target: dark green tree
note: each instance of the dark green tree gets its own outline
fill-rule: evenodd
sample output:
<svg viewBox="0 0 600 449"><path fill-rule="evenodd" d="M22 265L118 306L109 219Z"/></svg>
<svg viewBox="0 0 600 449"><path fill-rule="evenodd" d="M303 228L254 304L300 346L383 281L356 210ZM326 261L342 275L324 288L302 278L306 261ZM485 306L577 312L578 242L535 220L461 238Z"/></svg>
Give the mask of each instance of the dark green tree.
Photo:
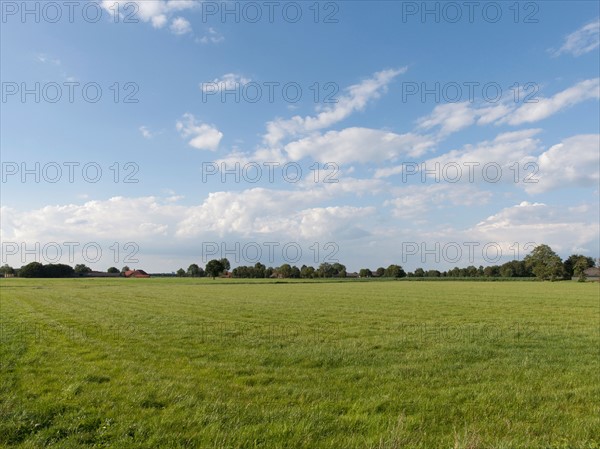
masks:
<svg viewBox="0 0 600 449"><path fill-rule="evenodd" d="M345 278L347 274L347 272L346 268L343 264L335 262L332 266L333 272L333 276L338 277Z"/></svg>
<svg viewBox="0 0 600 449"><path fill-rule="evenodd" d="M49 264L43 266L44 277L51 278L59 278L70 277L76 274L74 270L71 266L64 264Z"/></svg>
<svg viewBox="0 0 600 449"><path fill-rule="evenodd" d="M326 262L322 263L321 263L315 273L316 273L317 277L322 278L330 278L334 276L335 272L335 271L332 265Z"/></svg>
<svg viewBox="0 0 600 449"><path fill-rule="evenodd" d="M15 273L15 269L7 264L6 264L1 267L0 268L0 276L4 276L6 274L10 275L14 275Z"/></svg>
<svg viewBox="0 0 600 449"><path fill-rule="evenodd" d="M190 264L187 270L187 276L194 277L202 277L204 274L204 270L197 265L198 264L192 263L194 264Z"/></svg>
<svg viewBox="0 0 600 449"><path fill-rule="evenodd" d="M371 270L367 268L364 268L359 271L359 276L362 278L368 277L372 277L372 272Z"/></svg>
<svg viewBox="0 0 600 449"><path fill-rule="evenodd" d="M283 278L290 278L292 274L292 267L288 264L287 263L280 266L277 271L279 275Z"/></svg>
<svg viewBox="0 0 600 449"><path fill-rule="evenodd" d="M93 270L84 264L76 264L74 268L74 273L80 276L84 275L92 271Z"/></svg>
<svg viewBox="0 0 600 449"><path fill-rule="evenodd" d="M40 278L45 277L44 268L42 264L38 262L33 262L21 267L18 274L19 277L28 278Z"/></svg>
<svg viewBox="0 0 600 449"><path fill-rule="evenodd" d="M549 280L553 281L563 277L564 271L562 260L560 258L548 245L542 244L534 248L531 253L526 256L524 260L526 266L530 268L532 272L538 279L545 280Z"/></svg>
<svg viewBox="0 0 600 449"><path fill-rule="evenodd" d="M303 265L300 270L300 274L301 278L313 278L315 275L315 271L314 267L310 266Z"/></svg>
<svg viewBox="0 0 600 449"><path fill-rule="evenodd" d="M224 259L218 260L214 259L209 261L206 265L205 270L206 274L214 279L219 276L225 271L225 267L222 261Z"/></svg>
<svg viewBox="0 0 600 449"><path fill-rule="evenodd" d="M580 266L585 265L584 270L588 268L594 267L595 263L593 258L577 254L573 254L566 259L563 264L564 272L565 279L570 279L574 276L578 276L574 270L576 264L580 261Z"/></svg>
<svg viewBox="0 0 600 449"><path fill-rule="evenodd" d="M107 273L115 274L121 272L117 269L119 268L113 267L109 267L107 271Z"/></svg>
<svg viewBox="0 0 600 449"><path fill-rule="evenodd" d="M578 281L581 282L585 282L587 278L586 273L585 275L585 270L589 268L589 261L584 257L580 257L575 263L574 267L573 268L574 275L578 277Z"/></svg>
<svg viewBox="0 0 600 449"><path fill-rule="evenodd" d="M402 267L398 265L392 264L385 270L384 277L401 278L406 277L406 274Z"/></svg>
<svg viewBox="0 0 600 449"><path fill-rule="evenodd" d="M231 269L231 266L229 261L227 258L224 258L220 259L220 261L223 266L223 271L227 271Z"/></svg>

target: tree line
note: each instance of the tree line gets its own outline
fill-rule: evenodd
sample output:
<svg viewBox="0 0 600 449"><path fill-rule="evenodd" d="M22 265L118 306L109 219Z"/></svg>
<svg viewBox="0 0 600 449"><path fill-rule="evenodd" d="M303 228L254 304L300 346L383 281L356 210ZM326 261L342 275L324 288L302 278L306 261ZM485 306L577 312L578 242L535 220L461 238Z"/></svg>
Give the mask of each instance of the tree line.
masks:
<svg viewBox="0 0 600 449"><path fill-rule="evenodd" d="M585 269L596 266L593 258L577 254L573 254L563 261L548 245L539 245L522 260L513 260L500 265L482 266L476 267L472 265L464 268L456 267L446 271L418 268L412 272L405 272L401 265L393 264L386 268L380 267L373 271L368 268L361 268L357 275L362 278L380 277L385 278L438 278L442 277L455 278L494 278L534 278L553 281L563 279L568 280L576 276L581 280L585 280ZM267 267L259 262L252 266L238 266L232 270L231 277L238 278L294 278L301 279L324 278L342 278L349 277L346 268L342 263L322 263L317 268L305 265L298 267L286 263L278 267ZM196 264L191 264L186 271L181 267L177 272L177 276L201 277L205 276L216 277L222 276L229 270L230 262L226 259L208 261L205 271Z"/></svg>
<svg viewBox="0 0 600 449"><path fill-rule="evenodd" d="M456 267L446 271L418 268L412 272L406 272L400 265L392 264L386 268L380 267L373 271L368 268L361 268L357 277L366 278L466 278L534 278L551 281L576 277L583 282L586 278L585 270L596 265L593 258L574 253L563 261L548 245L539 245L521 261L514 260L498 265L460 268ZM227 276L238 278L282 278L303 279L326 278L345 278L349 275L344 264L323 262L317 268L305 265L298 267L286 263L278 267L267 267L259 262L252 266L238 266L231 271L231 264L227 258L209 260L204 268L193 262L186 271L181 267L175 274L180 277L215 277ZM82 263L73 267L63 264L42 264L38 262L32 262L16 270L8 265L0 266L0 276L11 275L27 278L54 278L84 276L93 270ZM111 266L106 272L121 275L130 269L127 265L120 270Z"/></svg>

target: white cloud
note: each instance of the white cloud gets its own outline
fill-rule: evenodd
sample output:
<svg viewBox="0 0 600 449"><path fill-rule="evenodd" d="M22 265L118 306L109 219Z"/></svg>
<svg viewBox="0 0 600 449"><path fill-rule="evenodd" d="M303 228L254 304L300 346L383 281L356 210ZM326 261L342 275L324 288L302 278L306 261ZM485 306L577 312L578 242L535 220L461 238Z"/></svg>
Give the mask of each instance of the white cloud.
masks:
<svg viewBox="0 0 600 449"><path fill-rule="evenodd" d="M162 204L156 197L129 198L121 197L114 197L105 201L88 201L81 205L72 204L64 205L49 205L39 209L22 212L7 208L3 210L2 229L4 239L20 241L42 241L46 242L57 241L95 241L95 239L144 239L167 235L170 227L169 222L174 222L181 208Z"/></svg>
<svg viewBox="0 0 600 449"><path fill-rule="evenodd" d="M212 82L206 83L201 83L200 86L201 90L205 92L213 92L214 90L219 91L226 90L228 91L240 89L240 87L250 82L252 79L247 78L242 75L233 73L227 73L219 78L215 78Z"/></svg>
<svg viewBox="0 0 600 449"><path fill-rule="evenodd" d="M434 181L434 175L428 175L424 172L420 173L421 166L427 170L433 170L444 183L445 179L452 179L457 178L459 182L468 182L479 183L485 180L483 170L484 164L498 164L502 170L501 180L505 182L514 182L514 173L508 168L517 161L522 167L525 163L535 161L535 153L540 151L540 141L534 137L540 133L541 129L528 129L524 130L498 134L492 141L483 141L473 145L465 145L462 149L450 151L434 158L429 159L410 168L418 171L414 174L406 174L404 179L422 182L423 175L426 181ZM401 165L380 169L375 172L375 178L381 178L402 173L407 167L410 161L406 161ZM496 174L491 168L489 173L484 173L488 180L496 179ZM461 170L449 168L444 172L445 167L450 167L450 164L457 164ZM480 164L474 167L474 163Z"/></svg>
<svg viewBox="0 0 600 449"><path fill-rule="evenodd" d="M439 125L441 135L447 135L473 125L477 116L477 111L467 102L461 103L450 103L436 106L431 114L421 118L417 121L419 128L426 129L430 129Z"/></svg>
<svg viewBox="0 0 600 449"><path fill-rule="evenodd" d="M263 235L271 233L271 226L274 221L279 221L284 217L288 217L295 213L299 208L305 207L316 200L301 191L285 191L260 188L254 188L238 192L211 192L208 197L201 205L190 208L185 218L178 224L177 237L192 237L208 233L216 233L221 236L233 234L246 237L258 234Z"/></svg>
<svg viewBox="0 0 600 449"><path fill-rule="evenodd" d="M540 121L577 104L587 100L600 98L600 78L595 78L582 81L550 97L541 97L537 95L530 102L519 105L514 100L512 91L506 92L503 98L494 104L465 102L457 103L449 103L436 106L430 114L417 120L418 128L428 130L437 128L438 136L442 138L473 125L503 124L516 125Z"/></svg>
<svg viewBox="0 0 600 449"><path fill-rule="evenodd" d="M145 139L151 139L156 135L146 126L140 126L139 129L140 132Z"/></svg>
<svg viewBox="0 0 600 449"><path fill-rule="evenodd" d="M599 168L600 162L600 135L595 134L579 135L565 139L560 143L553 146L538 157L536 161L539 168L538 183L529 183L523 185L529 193L539 193L558 188L581 187L598 187L600 180Z"/></svg>
<svg viewBox="0 0 600 449"><path fill-rule="evenodd" d="M192 0L145 0L141 1L107 0L102 0L101 5L112 17L117 10L123 19L125 13L128 15L133 11L132 3L136 4L136 15L142 22L151 23L153 27L158 29L162 28L169 22L169 18L176 12L193 9L198 7L200 2ZM188 21L182 17L178 17L171 22L171 30L176 34L184 34L192 30Z"/></svg>
<svg viewBox="0 0 600 449"><path fill-rule="evenodd" d="M556 56L567 53L577 57L590 52L596 49L600 46L600 21L598 18L593 21L583 26L566 37L562 46L557 50L552 52L555 57Z"/></svg>
<svg viewBox="0 0 600 449"><path fill-rule="evenodd" d="M182 35L193 32L192 31L191 25L189 21L182 17L177 17L172 20L171 24L170 29L174 34L178 35Z"/></svg>
<svg viewBox="0 0 600 449"><path fill-rule="evenodd" d="M425 215L433 209L455 208L457 206L479 206L488 203L491 198L491 193L486 191L479 190L473 185L422 184L393 189L393 194L395 198L385 201L384 206L391 207L391 211L394 217L405 219L413 219L417 218L426 219Z"/></svg>
<svg viewBox="0 0 600 449"><path fill-rule="evenodd" d="M586 247L597 240L597 215L598 207L572 208L568 210L562 207L550 206L543 203L533 203L524 201L517 205L505 208L482 221L473 227L466 230L466 234L479 241L497 242L506 248L516 242L520 242L521 246L528 242L533 242L537 244L547 243L555 250L566 254L572 252L576 248Z"/></svg>
<svg viewBox="0 0 600 449"><path fill-rule="evenodd" d="M539 98L536 103L525 103L513 112L498 122L501 123L506 122L511 125L517 125L539 121L548 117L562 110L575 105L589 99L600 99L600 78L596 78L583 81L548 98Z"/></svg>
<svg viewBox="0 0 600 449"><path fill-rule="evenodd" d="M197 122L194 116L189 113L185 113L181 120L176 123L176 128L180 133L183 138L191 138L188 142L189 145L197 149L204 150L216 151L223 136L223 133L221 132L213 125L206 124Z"/></svg>
<svg viewBox="0 0 600 449"><path fill-rule="evenodd" d="M36 57L37 61L45 64L48 63L54 65L59 66L62 64L61 63L60 59L54 58L49 56L45 54L37 54Z"/></svg>
<svg viewBox="0 0 600 449"><path fill-rule="evenodd" d="M217 44L222 42L225 40L224 36L215 29L211 27L209 27L209 28L206 35L199 39L197 39L197 42L204 44L213 43L213 44Z"/></svg>
<svg viewBox="0 0 600 449"><path fill-rule="evenodd" d="M350 116L353 112L363 110L369 101L380 97L381 93L385 92L389 84L400 74L405 73L407 69L405 67L397 70L385 70L374 74L372 78L365 80L358 84L348 87L345 95L341 97L335 105L326 108L314 116L295 116L290 119L277 119L267 123L267 133L262 137L269 146L276 146L284 139L288 137L295 137L332 126Z"/></svg>
<svg viewBox="0 0 600 449"><path fill-rule="evenodd" d="M420 156L436 143L428 137L410 133L400 135L395 133L372 129L352 127L339 131L330 131L324 134L317 134L289 143L284 147L284 151L292 161L296 161L308 157L321 162L334 162L340 164L355 162L365 163L372 162L378 163L382 161L393 160L401 156Z"/></svg>

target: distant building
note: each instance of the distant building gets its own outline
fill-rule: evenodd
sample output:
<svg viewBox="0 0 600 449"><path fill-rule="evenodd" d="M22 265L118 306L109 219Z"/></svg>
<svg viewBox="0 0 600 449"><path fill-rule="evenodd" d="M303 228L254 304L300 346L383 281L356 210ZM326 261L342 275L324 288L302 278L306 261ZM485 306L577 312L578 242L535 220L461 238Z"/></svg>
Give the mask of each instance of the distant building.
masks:
<svg viewBox="0 0 600 449"><path fill-rule="evenodd" d="M92 272L85 273L84 276L87 277L119 277L121 273L113 273L94 271L90 271Z"/></svg>
<svg viewBox="0 0 600 449"><path fill-rule="evenodd" d="M129 270L124 272L124 276L128 278L148 278L151 276L143 270Z"/></svg>
<svg viewBox="0 0 600 449"><path fill-rule="evenodd" d="M583 272L588 280L596 281L600 281L600 268L596 267L590 267L592 268L588 268Z"/></svg>

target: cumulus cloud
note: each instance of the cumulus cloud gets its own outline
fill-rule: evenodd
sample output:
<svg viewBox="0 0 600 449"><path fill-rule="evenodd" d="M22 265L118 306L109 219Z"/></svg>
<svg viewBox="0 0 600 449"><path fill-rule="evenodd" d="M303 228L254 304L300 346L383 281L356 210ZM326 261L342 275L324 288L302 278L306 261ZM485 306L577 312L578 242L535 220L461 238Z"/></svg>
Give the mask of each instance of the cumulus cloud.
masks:
<svg viewBox="0 0 600 449"><path fill-rule="evenodd" d="M174 34L179 35L183 35L192 32L191 24L188 20L182 17L177 17L172 20L171 24L170 29Z"/></svg>
<svg viewBox="0 0 600 449"><path fill-rule="evenodd" d="M316 198L308 195L302 191L288 191L259 188L253 188L239 192L214 192L209 194L207 198L201 205L190 208L185 219L180 222L177 229L177 235L181 237L190 237L200 235L204 233L216 233L222 236L234 234L246 237L258 234L264 235L272 232L271 225L274 221L282 221L278 217L292 216L298 209L313 204ZM322 197L326 194L322 191Z"/></svg>
<svg viewBox="0 0 600 449"><path fill-rule="evenodd" d="M101 6L112 16L117 10L123 18L124 14L129 15L133 10L132 4L135 4L135 10L137 18L144 22L149 23L155 28L159 29L165 27L174 13L181 11L190 10L198 7L199 2L192 0L160 0L126 1L102 0ZM191 31L191 25L184 17L177 17L171 21L170 29L175 34L185 34Z"/></svg>
<svg viewBox="0 0 600 449"><path fill-rule="evenodd" d="M574 187L598 187L600 180L599 170L600 166L600 134L589 134L572 136L553 146L538 156L536 162L539 169L538 182L523 184L529 193L540 193L554 189Z"/></svg>
<svg viewBox="0 0 600 449"><path fill-rule="evenodd" d="M212 82L206 83L200 83L200 89L204 92L219 92L224 90L229 91L235 90L248 83L252 80L247 78L242 75L233 73L227 73L219 78L215 78Z"/></svg>
<svg viewBox="0 0 600 449"><path fill-rule="evenodd" d="M393 189L394 198L389 200L385 201L384 206L389 207L393 215L398 218L405 219L412 219L419 218L424 219L427 213L434 209L454 208L460 206L466 206L483 205L489 202L492 196L490 192L478 190L475 186L471 185L420 184L399 188Z"/></svg>
<svg viewBox="0 0 600 449"><path fill-rule="evenodd" d="M176 123L176 128L180 133L183 138L190 138L188 144L194 148L202 150L216 151L223 136L223 133L218 130L215 126L198 122L192 114L187 113L183 115L181 120Z"/></svg>
<svg viewBox="0 0 600 449"><path fill-rule="evenodd" d="M436 180L434 175L443 180L450 179L459 182L466 182L479 183L483 180L496 179L496 174L491 168L489 173L483 173L483 167L487 164L499 165L503 173L499 177L506 182L514 182L514 176L509 167L517 162L522 166L535 160L535 153L540 151L540 143L536 136L542 131L539 129L528 129L524 130L502 133L496 136L493 140L483 141L473 145L469 144L458 150L452 150L439 156L424 161L418 164L406 162L401 165L376 170L375 177L382 178L403 173L406 180L422 181L424 175L426 180ZM433 174L421 173L421 169L433 170ZM450 169L450 165L460 167ZM410 172L406 170L410 163Z"/></svg>
<svg viewBox="0 0 600 449"><path fill-rule="evenodd" d="M166 205L155 197L128 198L124 197L114 197L105 201L88 201L83 204L49 205L42 208L23 212L8 208L3 209L2 229L4 238L12 240L51 241L68 241L76 238L88 241L105 238L135 239L165 236L181 209L175 206Z"/></svg>
<svg viewBox="0 0 600 449"><path fill-rule="evenodd" d="M209 27L207 33L203 36L201 38L197 39L197 42L204 44L210 44L208 43L217 44L222 42L225 40L224 36L215 29L213 27Z"/></svg>
<svg viewBox="0 0 600 449"><path fill-rule="evenodd" d="M519 242L523 245L528 242L539 244L544 243L549 245L558 252L567 253L588 246L597 240L597 217L598 207L590 207L589 205L572 207L567 210L562 207L553 206L542 203L533 203L525 201L519 204L505 208L468 229L466 233L476 240L497 242L507 249L515 242Z"/></svg>
<svg viewBox="0 0 600 449"><path fill-rule="evenodd" d="M400 69L386 70L375 73L372 78L367 79L358 84L348 87L344 95L332 106L326 108L314 116L295 116L290 119L277 119L267 123L267 133L262 137L268 146L275 146L288 137L295 137L332 126L350 116L353 112L363 110L370 101L378 98L386 91L388 86L398 75L406 72L406 67Z"/></svg>
<svg viewBox="0 0 600 449"><path fill-rule="evenodd" d="M410 133L400 134L373 129L353 127L338 131L330 131L324 134L314 134L308 137L289 143L284 147L284 151L291 160L296 161L308 157L318 161L327 162L335 162L339 164L354 162L366 163L376 161L394 160L400 156L420 156L436 143L428 137Z"/></svg>
<svg viewBox="0 0 600 449"><path fill-rule="evenodd" d="M565 37L563 44L558 50L550 50L554 56L558 56L567 53L577 57L590 52L596 49L600 46L600 21L597 17L595 20L587 24Z"/></svg>

